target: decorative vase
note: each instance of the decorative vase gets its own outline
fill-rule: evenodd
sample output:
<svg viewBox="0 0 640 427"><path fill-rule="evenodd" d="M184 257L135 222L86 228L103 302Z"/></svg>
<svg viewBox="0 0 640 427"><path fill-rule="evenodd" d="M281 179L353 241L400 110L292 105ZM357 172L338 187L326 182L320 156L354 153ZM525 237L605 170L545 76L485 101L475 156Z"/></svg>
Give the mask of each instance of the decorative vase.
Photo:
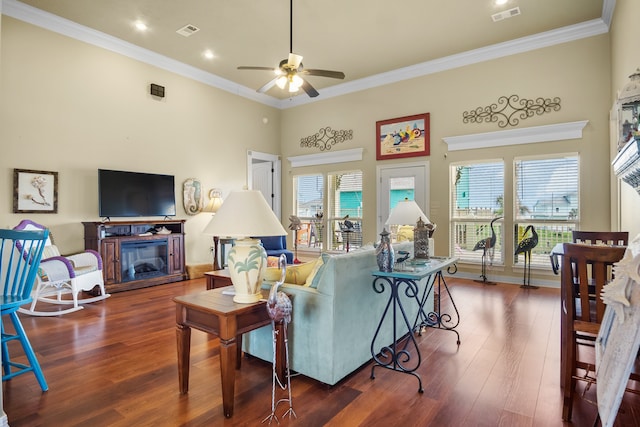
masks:
<svg viewBox="0 0 640 427"><path fill-rule="evenodd" d="M394 259L394 250L391 244L389 237L389 232L384 228L381 234L380 233L381 238L380 242L376 248L375 254L379 270L383 272L389 272L393 271Z"/></svg>
<svg viewBox="0 0 640 427"><path fill-rule="evenodd" d="M239 303L251 303L258 302L262 297L261 290L261 286L267 266L267 256L265 250L260 244L260 240L247 238L237 240L229 253L228 260L228 266L231 279L234 287L235 293L233 300Z"/></svg>

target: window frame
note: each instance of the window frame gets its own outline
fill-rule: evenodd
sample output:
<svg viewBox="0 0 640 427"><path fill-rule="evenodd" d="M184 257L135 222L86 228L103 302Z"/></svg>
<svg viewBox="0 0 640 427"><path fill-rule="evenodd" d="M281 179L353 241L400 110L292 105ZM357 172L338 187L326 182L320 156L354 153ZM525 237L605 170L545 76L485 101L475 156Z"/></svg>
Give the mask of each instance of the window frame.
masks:
<svg viewBox="0 0 640 427"><path fill-rule="evenodd" d="M502 197L504 203L506 162L501 157L488 159L454 162L449 165L450 177L450 199L449 222L450 229L449 244L450 254L459 258L461 263L481 264L484 251L468 251L480 241L490 236L491 230L490 224L493 218L504 215L504 204L502 207L502 212L499 216L493 209L489 215L474 216L470 215L464 216L456 215L457 210L457 172L459 167L467 167L488 164L495 164L502 168L502 194L496 197ZM505 266L504 240L505 228L502 220L497 220L492 224L497 236L495 248L486 255L490 258L484 262L493 265ZM469 232L468 227L472 227L472 238L464 237L467 242L464 249L459 244L458 236L468 236Z"/></svg>
<svg viewBox="0 0 640 427"><path fill-rule="evenodd" d="M312 216L299 216L305 230L307 230L306 243L310 245L304 249L313 252L342 252L347 250L347 245L351 250L363 245L363 215L364 205L362 200L364 179L364 172L358 169L296 174L292 177L293 183L293 211L295 216L299 213L298 194L298 178L305 176L322 176L322 208L323 218L319 220ZM338 222L342 222L344 217L333 212L340 201L335 199L339 196L335 177L350 174L360 174L360 190L361 204L358 215L349 214L349 220L357 224L356 231L348 235L348 239L343 239L343 234L338 228ZM321 228L320 246L311 247L310 234L312 225L316 228L315 232L319 233L317 229ZM299 243L304 242L305 236L301 239L299 235Z"/></svg>
<svg viewBox="0 0 640 427"><path fill-rule="evenodd" d="M524 268L524 258L523 254L515 255L515 251L519 243L523 238L532 236L531 234L523 235L522 234L527 225L533 225L538 235L538 244L532 252L531 268L550 269L549 256L554 246L559 243L572 242L572 231L580 229L581 206L581 187L580 183L581 165L580 153L576 152L568 152L539 155L515 156L512 163L513 184L512 195L514 201L512 215L513 242L514 252L512 263L514 268ZM546 218L525 218L520 214L521 210L515 202L518 198L519 177L516 163L526 161L558 160L563 158L576 160L576 187L575 204L577 208L577 213L573 219L568 215L565 219L558 217Z"/></svg>

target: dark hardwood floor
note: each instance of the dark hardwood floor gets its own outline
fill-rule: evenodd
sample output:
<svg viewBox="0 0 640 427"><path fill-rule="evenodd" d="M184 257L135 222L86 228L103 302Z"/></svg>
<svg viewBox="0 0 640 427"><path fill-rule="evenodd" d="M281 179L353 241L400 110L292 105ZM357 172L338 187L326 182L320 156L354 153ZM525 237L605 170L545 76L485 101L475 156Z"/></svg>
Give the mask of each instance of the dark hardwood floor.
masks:
<svg viewBox="0 0 640 427"><path fill-rule="evenodd" d="M177 377L174 296L205 290L204 278L183 282L115 294L105 301L87 305L85 310L59 317L42 318L22 316L23 322L41 363L50 388L48 392L42 393L33 375L25 374L3 384L4 408L11 426L258 426L271 411L271 364L252 358L244 358L236 379L235 415L230 420L222 416L218 340L196 330L192 334L190 390L187 395L179 395ZM417 381L414 377L377 368L375 380L370 379L371 363L367 364L332 388L302 376L292 378L293 404L297 420L280 419L280 425L319 426L561 426L562 397L559 382L560 306L558 289L524 290L515 285L487 286L464 279L447 278L461 315L459 348L452 332L428 329L418 340L423 359L419 372L423 380L424 394L417 393ZM592 426L596 413L594 388L574 406L573 425ZM640 425L640 398L626 393L616 426ZM450 302L444 301L443 312Z"/></svg>

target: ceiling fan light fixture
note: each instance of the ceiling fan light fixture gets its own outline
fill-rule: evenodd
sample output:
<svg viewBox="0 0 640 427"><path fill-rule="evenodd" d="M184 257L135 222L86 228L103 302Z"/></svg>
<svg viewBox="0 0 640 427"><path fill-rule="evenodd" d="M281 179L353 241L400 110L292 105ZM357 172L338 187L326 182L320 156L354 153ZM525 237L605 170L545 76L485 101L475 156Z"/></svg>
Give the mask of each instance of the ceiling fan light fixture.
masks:
<svg viewBox="0 0 640 427"><path fill-rule="evenodd" d="M296 74L292 76L290 85L291 84L293 84L299 88L304 83L302 78Z"/></svg>
<svg viewBox="0 0 640 427"><path fill-rule="evenodd" d="M289 44L290 48L288 57L280 61L279 65L275 68L259 66L239 66L238 69L247 70L273 70L276 77L272 79L264 85L256 90L259 93L264 93L275 86L282 90L286 88L289 93L293 93L297 92L302 88L306 92L309 97L313 98L319 95L318 91L308 81L297 75L299 73L307 75L333 78L338 79L345 79L344 73L337 71L314 69L303 69L302 60L304 56L293 53L293 0L290 0Z"/></svg>
<svg viewBox="0 0 640 427"><path fill-rule="evenodd" d="M276 84L280 89L284 89L286 85L288 80L286 76L284 75L280 75L280 77L276 79Z"/></svg>

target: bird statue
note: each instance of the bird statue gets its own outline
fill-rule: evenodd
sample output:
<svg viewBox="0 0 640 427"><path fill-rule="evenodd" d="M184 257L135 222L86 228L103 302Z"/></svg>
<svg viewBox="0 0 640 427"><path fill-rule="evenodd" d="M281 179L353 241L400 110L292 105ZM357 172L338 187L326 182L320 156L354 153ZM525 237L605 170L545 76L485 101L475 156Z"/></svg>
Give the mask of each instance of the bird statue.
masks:
<svg viewBox="0 0 640 427"><path fill-rule="evenodd" d="M354 229L354 223L347 218L349 218L349 214L348 214L344 216L343 219L344 228L349 231Z"/></svg>
<svg viewBox="0 0 640 427"><path fill-rule="evenodd" d="M289 406L288 410L283 415L283 417L298 418L292 407L291 384L289 366L288 338L287 331L287 326L291 321L292 304L288 296L283 292L278 290L281 284L285 281L287 264L285 255L281 254L277 264L281 270L281 276L279 280L275 282L271 289L267 300L266 307L268 314L271 319L273 334L273 352L272 387L272 395L271 414L266 417L262 422L269 420L269 425L274 420L279 423L279 421L275 413L278 405L283 402L288 402ZM287 382L286 386L279 380L276 370L276 351L277 335L280 330L283 334L285 354L285 374ZM288 397L275 401L276 381L280 388L288 390ZM275 324L281 324L282 328L278 329Z"/></svg>
<svg viewBox="0 0 640 427"><path fill-rule="evenodd" d="M531 254L532 249L538 245L538 235L533 225L528 225L525 229L523 235L526 235L529 230L531 230L531 236L523 238L519 243L515 251L515 255L524 254L524 271L523 284L520 288L531 289L536 289L539 287L530 285Z"/></svg>
<svg viewBox="0 0 640 427"><path fill-rule="evenodd" d="M398 257L395 261L397 271L398 270L402 270L405 266L405 262L409 259L410 255L410 251L398 251Z"/></svg>
<svg viewBox="0 0 640 427"><path fill-rule="evenodd" d="M482 266L481 279L483 279L478 281L488 285L496 284L494 282L487 281L486 272L486 258L488 253L492 254L497 240L496 234L494 228L494 222L503 217L496 217L490 221L491 236L483 239L477 242L474 247L472 251L483 250L482 259Z"/></svg>
<svg viewBox="0 0 640 427"><path fill-rule="evenodd" d="M290 224L288 228L294 232L294 257L293 264L299 264L302 262L297 258L298 242L298 232L302 227L302 223L298 216L293 215L289 215Z"/></svg>
<svg viewBox="0 0 640 427"><path fill-rule="evenodd" d="M298 216L293 215L291 215L289 216L290 224L288 228L291 230L300 230L301 228L301 221Z"/></svg>
<svg viewBox="0 0 640 427"><path fill-rule="evenodd" d="M350 233L355 232L355 225L352 221L348 219L349 217L349 213L342 218L342 224L339 223L340 228L345 241L346 252L349 252L350 244Z"/></svg>

